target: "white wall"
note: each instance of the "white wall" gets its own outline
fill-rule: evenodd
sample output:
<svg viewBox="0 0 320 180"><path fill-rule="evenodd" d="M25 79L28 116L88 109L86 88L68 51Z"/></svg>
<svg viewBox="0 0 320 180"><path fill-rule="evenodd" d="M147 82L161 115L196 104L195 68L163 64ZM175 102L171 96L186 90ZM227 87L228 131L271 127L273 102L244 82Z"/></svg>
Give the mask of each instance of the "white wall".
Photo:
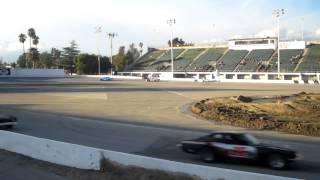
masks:
<svg viewBox="0 0 320 180"><path fill-rule="evenodd" d="M124 153L88 147L84 146L61 142L40 138L20 134L6 131L0 131L0 149L6 150L41 160L63 165L73 167L84 169L92 169L96 170L100 169L100 160L104 158L123 165L129 165L151 169L155 169L173 172L186 173L184 174L195 175L205 180L216 180L220 179L233 180L296 180L298 179L247 172L238 171L220 168L183 163L171 161L148 157Z"/></svg>
<svg viewBox="0 0 320 180"><path fill-rule="evenodd" d="M246 50L250 51L256 49L276 49L277 46L276 45L277 40L275 39L264 39L267 40L274 40L274 43L270 43L270 42L267 44L245 44L247 45L243 44L239 45L235 43L236 41L237 40L232 40L228 41L228 48L232 50ZM243 41L252 41L249 39L245 40ZM253 38L252 40L254 40ZM262 40L261 38L260 40Z"/></svg>
<svg viewBox="0 0 320 180"><path fill-rule="evenodd" d="M247 83L245 82L264 83L288 83L290 84L294 83L294 80L302 80L302 76L306 80L316 80L320 83L320 73L279 73L280 78L279 80L271 77L277 77L278 73L274 72L188 72L188 75L191 75L195 78L176 78L172 79L172 74L169 72L119 72L120 76L122 74L160 74L160 80L171 81L193 81L200 78L201 76L205 75L212 78L208 78L213 81L228 82L242 82ZM174 72L174 74L186 74L183 72ZM125 79L130 79L128 78L132 76L121 76ZM232 75L233 79L227 78L227 77ZM237 77L244 77L247 79L240 79ZM304 83L303 80L299 83ZM261 79L254 79L258 77ZM132 77L137 77L136 75ZM289 80L290 78L291 76L291 80Z"/></svg>
<svg viewBox="0 0 320 180"><path fill-rule="evenodd" d="M304 41L283 41L285 42L280 42L280 49L305 49L306 47L306 42Z"/></svg>
<svg viewBox="0 0 320 180"><path fill-rule="evenodd" d="M2 149L20 154L31 157L35 159L46 161L67 166L79 168L84 169L93 169L97 170L100 169L100 163L101 155L96 149L79 145L61 142L29 136L0 130L0 149Z"/></svg>
<svg viewBox="0 0 320 180"><path fill-rule="evenodd" d="M3 77L64 77L65 75L64 70L62 69L26 69L14 68L16 69L11 69L11 73L10 75L0 76L0 78Z"/></svg>
<svg viewBox="0 0 320 180"><path fill-rule="evenodd" d="M142 78L143 77L133 76L128 76L112 75L113 76L109 75L78 75L84 77L100 78L105 77L109 77L115 79L121 79L136 80L141 80Z"/></svg>
<svg viewBox="0 0 320 180"><path fill-rule="evenodd" d="M183 173L191 175L195 175L205 180L296 180L298 179L269 175L247 172L233 170L199 165L191 164L159 159L141 156L123 153L104 150L103 154L105 158L110 160L124 165L128 165L142 167L149 169L154 169L168 171L170 172Z"/></svg>

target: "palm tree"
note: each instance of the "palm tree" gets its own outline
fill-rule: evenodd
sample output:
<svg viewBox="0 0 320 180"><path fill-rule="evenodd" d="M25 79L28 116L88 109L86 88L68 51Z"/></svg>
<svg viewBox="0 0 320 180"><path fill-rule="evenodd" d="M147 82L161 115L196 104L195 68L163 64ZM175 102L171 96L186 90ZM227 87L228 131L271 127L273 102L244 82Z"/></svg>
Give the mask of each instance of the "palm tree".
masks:
<svg viewBox="0 0 320 180"><path fill-rule="evenodd" d="M140 51L140 57L142 55L143 49L142 51L143 43L141 42L139 43Z"/></svg>
<svg viewBox="0 0 320 180"><path fill-rule="evenodd" d="M37 36L35 36L32 41L33 45L35 45L37 49L37 46L39 43L39 37Z"/></svg>
<svg viewBox="0 0 320 180"><path fill-rule="evenodd" d="M35 28L30 28L28 29L28 33L30 44L30 49L31 47L31 40L35 38L36 37L36 33L34 29Z"/></svg>
<svg viewBox="0 0 320 180"><path fill-rule="evenodd" d="M19 42L22 43L23 47L23 54L25 54L24 42L26 41L27 36L25 34L21 33L19 36Z"/></svg>
<svg viewBox="0 0 320 180"><path fill-rule="evenodd" d="M34 69L35 67L36 60L37 62L39 59L39 51L35 48L30 48L28 53L27 54L27 59L30 64L32 61L33 67Z"/></svg>

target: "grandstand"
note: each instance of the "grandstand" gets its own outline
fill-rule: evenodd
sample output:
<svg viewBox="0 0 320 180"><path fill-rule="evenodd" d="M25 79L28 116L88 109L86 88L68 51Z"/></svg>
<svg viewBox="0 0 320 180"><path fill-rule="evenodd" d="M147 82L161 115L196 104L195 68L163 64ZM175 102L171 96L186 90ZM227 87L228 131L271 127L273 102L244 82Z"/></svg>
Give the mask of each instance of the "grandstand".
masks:
<svg viewBox="0 0 320 180"><path fill-rule="evenodd" d="M139 62L142 63L151 61L156 59L162 55L165 51L166 50L156 50L154 51L148 52L148 53L141 57Z"/></svg>
<svg viewBox="0 0 320 180"><path fill-rule="evenodd" d="M217 69L218 68L221 71L230 72L234 71L234 70L236 67L240 62L248 53L248 51L246 50L230 50L219 60L218 65Z"/></svg>
<svg viewBox="0 0 320 180"><path fill-rule="evenodd" d="M305 56L302 60L302 61L299 65L297 69L298 72L320 72L320 46L319 44L315 45L310 45Z"/></svg>
<svg viewBox="0 0 320 180"><path fill-rule="evenodd" d="M228 46L218 47L206 46L194 47L177 47L173 48L174 70L177 74L188 72L193 73L208 72L212 72L216 70L227 73L229 72L238 73L274 73L278 71L277 46L273 43L277 42L275 38L255 38L251 39L230 40ZM311 45L305 49L305 42L301 41L288 41L284 42L281 42L280 59L281 65L280 63L281 72L289 73L298 72L320 72L320 45ZM144 55L127 69L126 72L171 72L171 48L165 48L163 49L154 49Z"/></svg>
<svg viewBox="0 0 320 180"><path fill-rule="evenodd" d="M168 50L166 51L154 61L150 63L148 68L146 68L150 71L156 71L163 72L168 71L170 70L171 62L171 50ZM173 49L173 59L176 60L178 56L179 56L185 51L187 50L183 49Z"/></svg>
<svg viewBox="0 0 320 180"><path fill-rule="evenodd" d="M185 52L178 58L174 60L174 71L185 71L187 66L188 66L192 63L194 59L200 55L205 49L203 48L199 48L195 49L189 49Z"/></svg>
<svg viewBox="0 0 320 180"><path fill-rule="evenodd" d="M260 49L256 50L253 50L241 61L237 70L234 71L243 72L256 72L258 68L259 67L263 64L267 64L266 63L271 57L274 52L274 50L272 49Z"/></svg>
<svg viewBox="0 0 320 180"><path fill-rule="evenodd" d="M295 68L299 62L303 54L304 50L300 49L287 49L285 50L280 50L280 72L294 72ZM275 53L270 62L269 67L267 71L270 72L277 72L278 70L278 63L277 65L278 58L277 60L278 56L277 53Z"/></svg>
<svg viewBox="0 0 320 180"><path fill-rule="evenodd" d="M217 45L177 47L173 47L173 62L174 68L172 73L171 62L171 52L170 48L154 49L143 56L124 71L117 73L127 76L132 76L145 77L154 73L159 74L162 79L167 80L174 78L185 78L186 81L192 81L204 79L209 80L225 82L260 82L283 83L310 83L315 84L320 82L320 45L310 45L306 48L306 41L286 41L280 42L280 73L278 73L278 56L277 51L278 49L277 38L270 37L258 38L236 39L229 40L228 44L224 45Z"/></svg>
<svg viewBox="0 0 320 180"><path fill-rule="evenodd" d="M187 71L191 71L195 72L200 71L207 71L214 70L214 65L216 65L219 58L225 53L226 49L227 48L208 48L200 57L186 68Z"/></svg>
<svg viewBox="0 0 320 180"><path fill-rule="evenodd" d="M134 69L131 70L135 71L146 71L151 68L148 68L151 62L152 62L162 55L165 51L166 50L154 50L156 51L152 51L147 53L143 56L140 58L138 62L134 64Z"/></svg>
<svg viewBox="0 0 320 180"><path fill-rule="evenodd" d="M167 50L166 52L165 50L165 53L157 59L152 64L155 64L166 61L171 61L171 50ZM180 49L173 49L173 58L175 59L184 51L186 50L182 48Z"/></svg>

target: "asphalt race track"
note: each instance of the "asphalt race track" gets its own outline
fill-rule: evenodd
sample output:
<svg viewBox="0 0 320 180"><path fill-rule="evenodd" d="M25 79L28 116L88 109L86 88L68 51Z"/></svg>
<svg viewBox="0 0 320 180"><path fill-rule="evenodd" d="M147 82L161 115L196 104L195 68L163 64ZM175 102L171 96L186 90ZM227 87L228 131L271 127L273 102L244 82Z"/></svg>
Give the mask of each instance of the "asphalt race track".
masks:
<svg viewBox="0 0 320 180"><path fill-rule="evenodd" d="M169 82L151 83L140 81L122 81L100 82L93 78L44 79L0 79L0 88L1 104L0 113L16 115L19 120L19 125L11 131L45 138L117 151L149 156L171 160L245 171L306 179L320 179L320 138L290 135L278 133L250 131L266 142L282 146L289 146L303 155L304 159L293 165L290 169L282 171L271 170L265 167L249 164L243 164L232 162L220 162L213 164L202 163L197 157L183 153L175 146L180 140L196 137L218 129L229 129L231 127L215 126L210 122L190 116L184 112L181 112L183 105L205 97L234 95L246 93L252 95L257 95L294 93L303 91L310 92L320 92L320 85L271 85L249 84L251 85L212 83L208 84L196 83L173 83Z"/></svg>

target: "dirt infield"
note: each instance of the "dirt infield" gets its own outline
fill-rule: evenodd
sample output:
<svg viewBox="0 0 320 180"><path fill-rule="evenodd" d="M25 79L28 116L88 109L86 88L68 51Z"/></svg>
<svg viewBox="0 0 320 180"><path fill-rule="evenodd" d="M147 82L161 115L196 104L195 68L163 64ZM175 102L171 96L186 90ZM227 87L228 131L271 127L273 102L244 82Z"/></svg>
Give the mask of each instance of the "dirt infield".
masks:
<svg viewBox="0 0 320 180"><path fill-rule="evenodd" d="M267 97L260 96L253 97L237 96L206 99L196 103L191 108L192 112L208 119L225 124L239 127L263 130L272 130L296 134L315 136L320 136L320 93L306 93L302 92L302 93L286 96L271 96Z"/></svg>

